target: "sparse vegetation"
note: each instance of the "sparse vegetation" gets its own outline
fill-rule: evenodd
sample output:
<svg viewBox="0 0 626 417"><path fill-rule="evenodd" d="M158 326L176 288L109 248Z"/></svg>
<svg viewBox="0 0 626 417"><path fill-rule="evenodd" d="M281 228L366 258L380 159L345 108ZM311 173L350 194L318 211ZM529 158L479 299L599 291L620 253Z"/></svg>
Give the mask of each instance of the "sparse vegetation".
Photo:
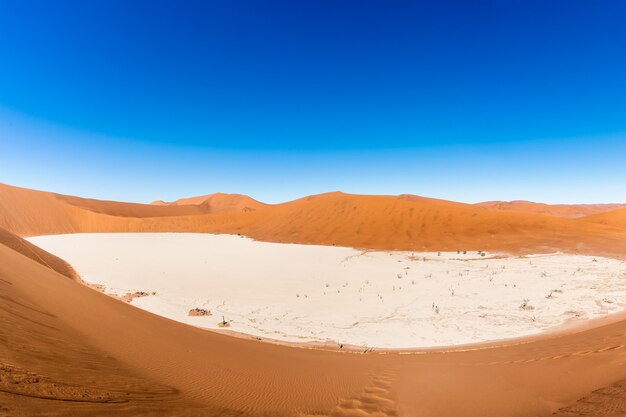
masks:
<svg viewBox="0 0 626 417"><path fill-rule="evenodd" d="M213 314L210 312L212 311L201 308L192 308L194 309L190 309L188 313L188 316L209 316Z"/></svg>
<svg viewBox="0 0 626 417"><path fill-rule="evenodd" d="M130 292L125 294L122 298L125 301L130 303L134 298L138 298L157 295L155 291L150 292L144 291L135 291L137 292L130 293Z"/></svg>

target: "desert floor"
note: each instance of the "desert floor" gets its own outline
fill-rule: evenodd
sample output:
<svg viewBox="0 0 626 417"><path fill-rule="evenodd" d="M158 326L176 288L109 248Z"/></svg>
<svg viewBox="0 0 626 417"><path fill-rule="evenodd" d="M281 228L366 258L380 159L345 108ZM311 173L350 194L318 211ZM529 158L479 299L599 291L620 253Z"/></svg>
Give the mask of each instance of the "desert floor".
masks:
<svg viewBox="0 0 626 417"><path fill-rule="evenodd" d="M259 242L238 236L185 233L105 233L43 236L28 238L32 243L68 261L86 282L101 286L108 293L127 298L135 306L174 320L209 329L218 329L223 318L229 322L228 330L283 342L306 342L341 344L362 348L415 348L466 344L526 336L584 319L595 318L621 311L626 303L626 262L614 259L557 253L536 255L510 256L495 253L457 252L430 253L389 251L364 251L341 247ZM206 311L197 316L188 315L193 308Z"/></svg>

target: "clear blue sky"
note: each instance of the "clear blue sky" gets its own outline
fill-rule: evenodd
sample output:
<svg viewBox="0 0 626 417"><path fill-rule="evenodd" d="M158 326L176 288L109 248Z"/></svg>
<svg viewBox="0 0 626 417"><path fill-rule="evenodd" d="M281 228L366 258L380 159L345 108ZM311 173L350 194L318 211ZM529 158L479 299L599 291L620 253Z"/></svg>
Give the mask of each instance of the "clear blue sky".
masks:
<svg viewBox="0 0 626 417"><path fill-rule="evenodd" d="M246 193L263 201L276 202L330 190L378 194L410 193L469 202L491 199L526 199L550 202L626 202L626 1L351 1L56 1L0 0L0 182L90 197L144 202L220 191Z"/></svg>

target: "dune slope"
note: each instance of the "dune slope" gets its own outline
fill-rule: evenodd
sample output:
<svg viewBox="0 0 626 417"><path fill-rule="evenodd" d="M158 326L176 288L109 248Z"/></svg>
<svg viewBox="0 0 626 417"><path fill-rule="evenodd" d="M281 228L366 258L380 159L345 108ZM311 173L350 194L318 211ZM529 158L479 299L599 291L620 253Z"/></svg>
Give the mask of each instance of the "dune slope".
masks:
<svg viewBox="0 0 626 417"><path fill-rule="evenodd" d="M626 209L617 209L619 210L609 211L609 212L592 215L581 218L580 221L590 222L612 226L614 227L626 229Z"/></svg>
<svg viewBox="0 0 626 417"><path fill-rule="evenodd" d="M3 245L61 274L72 279L78 279L78 276L72 267L67 262L29 242L11 233L4 229L0 228L0 245Z"/></svg>
<svg viewBox="0 0 626 417"><path fill-rule="evenodd" d="M156 217L179 216L208 213L209 211L207 206L165 206L130 203L124 203L81 198L57 194L53 194L59 201L79 208L97 213L114 216L127 217Z"/></svg>
<svg viewBox="0 0 626 417"><path fill-rule="evenodd" d="M205 208L195 206L171 207L152 206L143 204L125 203L87 199L15 187L0 183L0 227L21 236L80 232L87 228L94 228L100 225L104 227L115 227L117 223L126 224L118 220L123 219L155 218L205 213Z"/></svg>
<svg viewBox="0 0 626 417"><path fill-rule="evenodd" d="M136 374L127 366L104 352L70 323L57 315L56 311L37 301L33 296L44 297L44 292L60 303L72 301L72 294L64 292L64 284L72 287L81 285L1 244L0 249L0 391L0 416L65 416L144 415L157 412L165 415L175 407L191 407L191 401L184 399L172 388ZM87 310L80 313L92 314Z"/></svg>
<svg viewBox="0 0 626 417"><path fill-rule="evenodd" d="M365 248L413 250L481 250L523 252L540 252L552 250L602 252L626 254L626 235L622 230L548 216L488 210L470 205L426 199L415 200L392 196L366 196L331 193L306 198L275 206L270 210L259 211L247 217L213 227L214 231L239 232L260 240L338 245Z"/></svg>
<svg viewBox="0 0 626 417"><path fill-rule="evenodd" d="M475 205L487 208L505 211L513 211L540 214L569 218L576 218L609 211L621 208L625 208L626 204L546 204L520 200L514 201L491 201L478 203Z"/></svg>
<svg viewBox="0 0 626 417"><path fill-rule="evenodd" d="M206 195L180 199L170 203L159 200L152 203L152 205L163 206L202 206L208 211L213 213L222 212L232 212L256 210L268 206L248 196L239 194L215 193Z"/></svg>

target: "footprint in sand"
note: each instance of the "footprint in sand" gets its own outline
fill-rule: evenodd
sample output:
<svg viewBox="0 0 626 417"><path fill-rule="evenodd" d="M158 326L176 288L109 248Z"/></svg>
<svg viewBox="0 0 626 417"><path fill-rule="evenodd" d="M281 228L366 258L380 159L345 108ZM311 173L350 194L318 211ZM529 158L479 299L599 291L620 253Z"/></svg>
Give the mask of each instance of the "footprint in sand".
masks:
<svg viewBox="0 0 626 417"><path fill-rule="evenodd" d="M334 410L330 413L329 417L394 417L398 416L396 402L393 394L391 388L396 373L391 371L382 371L372 375L372 380L371 384L364 388L362 392L348 398L341 400Z"/></svg>

